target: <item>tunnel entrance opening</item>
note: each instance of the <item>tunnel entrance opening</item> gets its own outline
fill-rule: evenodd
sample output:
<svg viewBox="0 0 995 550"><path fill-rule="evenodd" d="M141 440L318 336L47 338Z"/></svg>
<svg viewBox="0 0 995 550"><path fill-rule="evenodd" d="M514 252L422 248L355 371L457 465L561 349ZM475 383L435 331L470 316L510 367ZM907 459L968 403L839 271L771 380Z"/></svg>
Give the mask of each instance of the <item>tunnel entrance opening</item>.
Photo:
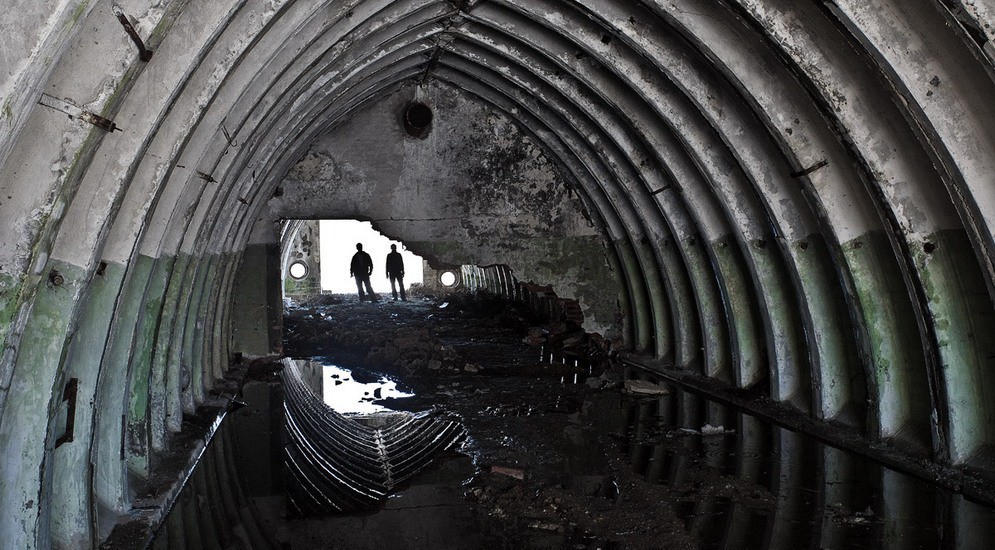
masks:
<svg viewBox="0 0 995 550"><path fill-rule="evenodd" d="M284 222L281 246L282 277L284 296L296 300L310 299L322 294L353 294L357 292L356 280L351 276L351 260L357 251L356 245L361 243L364 252L370 255L373 265L370 281L374 292L378 295L390 293L391 284L385 268L385 263L394 246L400 256L403 268L402 284L405 291L421 285L423 280L424 260L409 250L401 241L393 240L376 230L370 221L344 220L288 220Z"/></svg>

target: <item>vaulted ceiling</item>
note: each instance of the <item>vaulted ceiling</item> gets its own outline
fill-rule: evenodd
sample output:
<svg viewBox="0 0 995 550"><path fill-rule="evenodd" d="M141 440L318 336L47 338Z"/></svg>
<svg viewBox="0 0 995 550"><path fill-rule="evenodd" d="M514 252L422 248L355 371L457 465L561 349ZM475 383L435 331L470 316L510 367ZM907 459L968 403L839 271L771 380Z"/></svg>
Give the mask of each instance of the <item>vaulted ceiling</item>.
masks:
<svg viewBox="0 0 995 550"><path fill-rule="evenodd" d="M19 2L0 17L0 221L0 338L5 341L0 364L0 534L18 548L99 540L102 518L129 510L127 473L147 473L150 454L161 448L228 365L233 284L254 225L285 175L316 140L405 87L431 84L455 91L515 121L561 168L606 242L619 286L604 290L622 305L625 346L735 387L763 386L766 394L818 419L835 420L936 462L989 468L995 428L995 91L990 0L433 0L161 0ZM58 445L67 413L67 382L76 379L75 442Z"/></svg>

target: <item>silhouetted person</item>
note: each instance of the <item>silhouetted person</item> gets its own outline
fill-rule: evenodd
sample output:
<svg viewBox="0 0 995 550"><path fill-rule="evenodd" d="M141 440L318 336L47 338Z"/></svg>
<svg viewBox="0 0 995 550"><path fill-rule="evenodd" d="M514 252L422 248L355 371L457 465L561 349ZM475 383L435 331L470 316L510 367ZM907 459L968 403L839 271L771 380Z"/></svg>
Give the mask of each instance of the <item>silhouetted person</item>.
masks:
<svg viewBox="0 0 995 550"><path fill-rule="evenodd" d="M387 255L386 262L386 275L390 281L393 298L396 301L398 297L398 291L395 285L395 280L400 289L400 296L402 301L406 301L405 291L403 282L404 270L402 255L396 251L396 245L392 244L391 247L392 252Z"/></svg>
<svg viewBox="0 0 995 550"><path fill-rule="evenodd" d="M355 277L360 301L364 300L364 284L371 301L376 300L376 296L371 287L370 281L370 277L373 271L373 263L371 257L362 248L362 244L356 244L357 251L352 258L351 262L350 275Z"/></svg>

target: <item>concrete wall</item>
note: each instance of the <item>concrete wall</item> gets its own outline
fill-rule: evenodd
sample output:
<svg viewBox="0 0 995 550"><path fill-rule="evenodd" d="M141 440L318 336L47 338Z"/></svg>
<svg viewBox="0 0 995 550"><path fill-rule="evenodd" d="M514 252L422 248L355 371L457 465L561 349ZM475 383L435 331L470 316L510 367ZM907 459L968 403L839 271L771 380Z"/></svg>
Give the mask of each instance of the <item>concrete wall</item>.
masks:
<svg viewBox="0 0 995 550"><path fill-rule="evenodd" d="M287 220L282 222L283 226L281 233L281 256L280 265L284 296L297 299L313 297L321 294L321 267L319 222L315 220ZM307 272L303 278L297 279L290 272L291 266L298 262L305 266Z"/></svg>
<svg viewBox="0 0 995 550"><path fill-rule="evenodd" d="M237 269L232 306L232 351L247 356L263 356L280 353L282 349L282 318L284 291L281 277L283 248L276 230L279 224L260 219L253 228L251 236L243 252Z"/></svg>
<svg viewBox="0 0 995 550"><path fill-rule="evenodd" d="M598 326L614 327L631 350L694 375L769 396L816 420L843 423L872 440L950 468L995 472L995 113L990 0L729 0L725 1L533 0L472 1L118 0L121 13L153 56L143 59L109 1L18 1L0 13L0 508L1 540L15 548L94 547L116 520L133 512L131 482L151 476L173 437L227 369L237 311L235 282L247 256L274 257L249 241L253 225L287 217L365 217L430 256L457 264L507 263L520 278L555 284L559 295L578 298ZM425 139L404 137L398 110L419 91L438 115ZM63 389L78 383L74 441L58 445L70 408ZM607 309L619 303L618 323Z"/></svg>
<svg viewBox="0 0 995 550"><path fill-rule="evenodd" d="M555 285L558 294L579 300L585 310L588 330L619 337L617 296L609 291L619 284L608 263L605 238L585 215L585 207L573 183L536 140L507 115L484 102L449 85L433 81L425 86L407 85L318 138L280 184L283 193L269 201L272 219L307 217L368 220L385 235L403 241L411 251L428 259L430 265L509 265L519 280ZM435 113L430 127L420 138L409 135L403 124L406 108L415 101L428 106Z"/></svg>

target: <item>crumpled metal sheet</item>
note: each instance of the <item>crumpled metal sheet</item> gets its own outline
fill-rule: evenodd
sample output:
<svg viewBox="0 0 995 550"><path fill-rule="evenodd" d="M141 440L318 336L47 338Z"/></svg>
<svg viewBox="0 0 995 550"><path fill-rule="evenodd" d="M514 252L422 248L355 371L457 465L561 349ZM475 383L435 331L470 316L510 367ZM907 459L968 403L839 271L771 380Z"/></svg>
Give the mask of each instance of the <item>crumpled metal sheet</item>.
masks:
<svg viewBox="0 0 995 550"><path fill-rule="evenodd" d="M295 515L308 516L367 510L378 506L394 487L410 478L429 465L438 452L459 447L467 434L459 422L443 418L410 413L391 413L383 427L374 428L338 413L329 407L305 384L295 363L286 359L281 375L285 390L286 439L284 449L288 509Z"/></svg>

